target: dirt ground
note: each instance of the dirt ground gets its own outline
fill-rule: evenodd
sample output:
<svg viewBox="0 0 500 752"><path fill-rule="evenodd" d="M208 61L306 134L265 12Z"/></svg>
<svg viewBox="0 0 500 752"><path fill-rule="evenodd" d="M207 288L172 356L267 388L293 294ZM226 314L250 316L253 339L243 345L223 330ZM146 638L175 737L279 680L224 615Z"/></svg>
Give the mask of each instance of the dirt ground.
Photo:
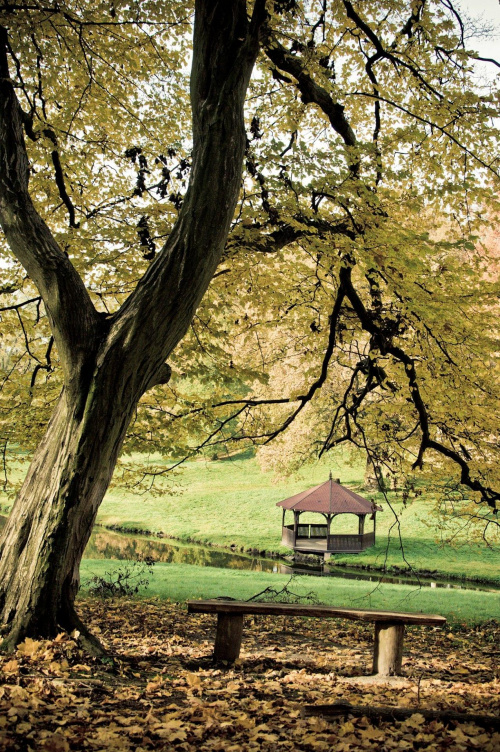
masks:
<svg viewBox="0 0 500 752"><path fill-rule="evenodd" d="M74 750L142 752L149 750L258 751L292 750L342 752L361 750L500 751L500 733L482 724L426 721L420 711L441 709L500 716L500 625L491 622L475 629L409 627L405 640L404 677L385 681L370 678L374 625L343 621L276 617L246 617L241 657L233 667L212 665L211 656L215 630L215 616L188 615L184 606L155 601L117 599L110 602L83 599L79 604L80 613L114 656L109 659L90 659L79 646L78 637L58 636L54 641L25 641L14 655L0 657L0 750L67 752ZM340 700L356 705L406 707L416 712L403 722L379 722L349 715L333 720L300 714L306 705L333 703Z"/></svg>

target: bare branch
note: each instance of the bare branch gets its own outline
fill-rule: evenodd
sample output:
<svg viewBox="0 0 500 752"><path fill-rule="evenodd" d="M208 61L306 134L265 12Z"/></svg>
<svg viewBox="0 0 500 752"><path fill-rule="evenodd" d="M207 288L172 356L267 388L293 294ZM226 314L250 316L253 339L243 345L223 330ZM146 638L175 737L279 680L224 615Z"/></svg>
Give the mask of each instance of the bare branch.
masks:
<svg viewBox="0 0 500 752"><path fill-rule="evenodd" d="M13 304L13 305L0 308L0 312L2 312L12 310L16 310L23 307L35 302L38 303L42 300L41 299L38 295L38 297L32 298L17 304Z"/></svg>
<svg viewBox="0 0 500 752"><path fill-rule="evenodd" d="M412 111L400 104L384 97L366 92L354 91L351 96L360 96L370 98L377 98L379 102L384 102L404 113L412 118L429 126L437 130L447 137L462 151L473 159L484 168L493 173L496 177L500 177L500 172L492 167L493 161L489 164L467 147L452 134L447 127L441 126L435 122Z"/></svg>
<svg viewBox="0 0 500 752"><path fill-rule="evenodd" d="M327 377L329 364L336 345L337 330L337 326L343 301L346 293L343 285L341 281L330 319L330 326L328 343L323 360L320 374L318 378L310 387L306 395L296 398L301 401L299 405L296 409L283 423L280 428L271 433L265 444L287 429L304 408L312 399L317 391L322 387L325 382Z"/></svg>
<svg viewBox="0 0 500 752"><path fill-rule="evenodd" d="M62 201L66 207L69 217L69 226L72 228L78 228L81 224L75 221L75 208L67 192L59 152L57 148L57 140L54 132L50 129L46 129L44 132L47 137L51 140L55 148L51 151L51 157L55 172L55 181Z"/></svg>
<svg viewBox="0 0 500 752"><path fill-rule="evenodd" d="M483 62L488 62L500 68L500 62L499 62L495 59L491 58L487 58L477 55L472 55L472 54L469 56L473 59Z"/></svg>

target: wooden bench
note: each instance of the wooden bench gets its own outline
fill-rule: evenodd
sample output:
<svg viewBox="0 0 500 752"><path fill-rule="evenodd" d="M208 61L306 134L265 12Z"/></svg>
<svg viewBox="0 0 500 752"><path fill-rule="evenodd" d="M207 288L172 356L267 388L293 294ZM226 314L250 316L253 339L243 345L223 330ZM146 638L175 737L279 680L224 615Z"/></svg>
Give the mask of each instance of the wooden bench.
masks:
<svg viewBox="0 0 500 752"><path fill-rule="evenodd" d="M446 618L439 615L385 611L366 609L339 608L328 606L262 602L218 600L187 601L188 613L215 613L218 617L214 651L214 661L224 661L232 663L238 658L241 645L244 615L276 615L324 618L338 618L374 622L375 626L375 633L373 659L373 674L384 676L401 674L404 631L406 624L442 626L446 623Z"/></svg>

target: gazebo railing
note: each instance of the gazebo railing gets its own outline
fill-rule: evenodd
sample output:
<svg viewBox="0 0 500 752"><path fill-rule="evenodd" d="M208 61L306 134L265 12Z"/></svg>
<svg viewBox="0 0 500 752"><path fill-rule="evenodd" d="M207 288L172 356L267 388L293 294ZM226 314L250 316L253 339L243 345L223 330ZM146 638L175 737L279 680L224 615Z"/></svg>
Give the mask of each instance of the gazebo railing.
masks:
<svg viewBox="0 0 500 752"><path fill-rule="evenodd" d="M302 538L310 539L319 538L326 538L327 534L327 524L299 524L297 532L297 539Z"/></svg>
<svg viewBox="0 0 500 752"><path fill-rule="evenodd" d="M375 544L375 536L373 532L361 535L357 534L336 534L328 536L327 549L329 551L337 551L341 552L356 551L361 551Z"/></svg>
<svg viewBox="0 0 500 752"><path fill-rule="evenodd" d="M293 548L295 543L294 532L294 525L290 526L283 526L282 531L282 544L289 547Z"/></svg>
<svg viewBox="0 0 500 752"><path fill-rule="evenodd" d="M371 532L360 535L358 534L330 534L327 538L327 525L299 524L297 528L297 538L294 537L294 526L290 525L282 527L282 543L292 548L299 547L302 542L309 540L326 540L326 551L350 552L361 551L375 544L375 533Z"/></svg>

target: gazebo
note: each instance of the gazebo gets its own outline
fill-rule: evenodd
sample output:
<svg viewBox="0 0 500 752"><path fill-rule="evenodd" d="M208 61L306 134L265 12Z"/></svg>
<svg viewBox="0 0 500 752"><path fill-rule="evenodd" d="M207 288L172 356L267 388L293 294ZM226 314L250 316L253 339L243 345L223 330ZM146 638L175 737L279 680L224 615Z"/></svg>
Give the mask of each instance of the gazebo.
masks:
<svg viewBox="0 0 500 752"><path fill-rule="evenodd" d="M283 509L282 528L282 544L298 552L314 554L325 554L342 553L359 553L375 544L376 512L382 511L382 507L376 505L373 499L369 501L341 485L339 480L333 481L331 474L328 481L277 503ZM352 514L358 516L358 534L331 534L331 521L339 514ZM304 512L311 512L320 514L325 518L326 524L300 524L300 515ZM368 514L373 522L373 531L365 533L365 519ZM287 510L293 511L293 524L285 524Z"/></svg>

